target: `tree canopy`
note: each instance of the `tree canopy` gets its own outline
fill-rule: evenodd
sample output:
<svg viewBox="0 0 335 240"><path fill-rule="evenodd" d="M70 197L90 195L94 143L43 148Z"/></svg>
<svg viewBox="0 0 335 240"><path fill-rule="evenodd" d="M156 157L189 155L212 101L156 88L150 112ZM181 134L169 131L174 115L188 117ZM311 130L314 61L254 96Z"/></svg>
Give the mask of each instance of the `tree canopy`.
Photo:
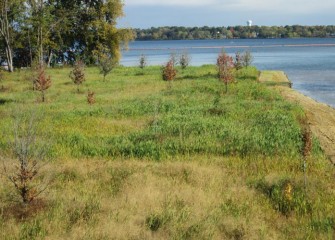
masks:
<svg viewBox="0 0 335 240"><path fill-rule="evenodd" d="M94 64L96 60L94 53L100 49L104 49L113 60L118 62L120 58L120 50L121 46L133 38L133 31L129 29L123 29L117 28L117 20L123 16L123 0L0 0L0 19L1 61L6 62L8 66L12 64L16 67L26 67L31 66L34 59L41 64L45 63L49 65L73 63L79 58L87 64ZM12 55L12 61L8 54L8 53Z"/></svg>

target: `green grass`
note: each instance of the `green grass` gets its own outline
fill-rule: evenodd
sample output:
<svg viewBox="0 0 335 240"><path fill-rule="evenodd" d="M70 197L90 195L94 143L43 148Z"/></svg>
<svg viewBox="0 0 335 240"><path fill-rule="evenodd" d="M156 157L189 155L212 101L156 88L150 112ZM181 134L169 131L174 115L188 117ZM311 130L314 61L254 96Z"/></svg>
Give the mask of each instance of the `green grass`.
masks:
<svg viewBox="0 0 335 240"><path fill-rule="evenodd" d="M84 94L76 94L74 84L69 83L67 69L53 71L54 86L47 92L48 103L36 105L46 115L45 124L51 124L52 132L55 141L54 150L55 157L132 157L156 159L171 157L181 154L208 154L245 156L249 154L265 156L277 155L282 156L296 156L300 154L301 143L300 138L300 127L296 119L302 115L302 111L299 107L285 103L280 97L253 80L242 80L230 86L227 94L223 93L221 83L216 80L214 67L207 66L199 69L191 68L181 76L179 81L174 82L171 89L167 88L167 83L159 80L159 69L154 67L146 69L145 75L139 76L135 74L138 69L124 68L117 69L108 82L101 82L95 69L87 69L88 81L81 88ZM5 111L18 105L18 101L26 107L34 106L38 95L34 97L27 83L24 92L11 93L8 97L4 96L3 100L16 99L2 107ZM96 93L97 104L90 106L86 103L84 92L88 89ZM256 78L257 72L252 69L249 78ZM183 76L188 76L185 81ZM22 81L17 83L24 85Z"/></svg>
<svg viewBox="0 0 335 240"><path fill-rule="evenodd" d="M9 141L12 137L12 116L15 111L37 111L42 117L39 126L52 144L48 154L52 160L43 168L41 175L53 174L53 181L47 192L42 196L43 205L31 211L36 213L24 220L17 220L15 204L7 200L0 203L0 239L111 239L168 239L331 239L334 233L335 210L333 184L334 171L321 151L315 138L312 153L308 160L306 189L302 167L302 130L300 124L305 117L301 107L287 102L276 92L257 82L258 72L255 68L243 69L238 75L237 81L228 86L228 93L224 94L224 85L217 80L215 66L206 65L201 67L190 67L183 71L179 70L177 80L170 84L161 80L160 67L148 67L144 69L125 67L115 69L105 83L97 68L86 68L86 80L79 94L68 76L71 69L53 69L48 71L54 84L46 93L47 103L39 103L40 94L31 90L31 84L26 79L30 71L23 71L5 75L3 83L5 90L0 93L0 150L3 156L10 154ZM7 199L14 190L8 181L2 175L0 189L0 199ZM86 94L88 89L95 92L96 101L94 105L87 105ZM292 187L292 200L286 198L284 189L288 181Z"/></svg>

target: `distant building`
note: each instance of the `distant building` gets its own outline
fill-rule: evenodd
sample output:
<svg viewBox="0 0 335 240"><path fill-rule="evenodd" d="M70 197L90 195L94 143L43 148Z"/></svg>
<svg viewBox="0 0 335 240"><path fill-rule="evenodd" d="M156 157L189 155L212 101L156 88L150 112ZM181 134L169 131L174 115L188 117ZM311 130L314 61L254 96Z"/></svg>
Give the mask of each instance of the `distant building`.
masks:
<svg viewBox="0 0 335 240"><path fill-rule="evenodd" d="M247 26L251 27L252 25L252 20L248 20L247 22Z"/></svg>

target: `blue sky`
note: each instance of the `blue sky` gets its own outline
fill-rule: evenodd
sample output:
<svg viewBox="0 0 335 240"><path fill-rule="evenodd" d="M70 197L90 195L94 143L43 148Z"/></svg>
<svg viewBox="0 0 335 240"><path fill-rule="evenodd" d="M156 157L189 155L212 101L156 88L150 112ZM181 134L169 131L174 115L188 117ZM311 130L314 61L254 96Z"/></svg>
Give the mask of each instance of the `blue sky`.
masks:
<svg viewBox="0 0 335 240"><path fill-rule="evenodd" d="M245 25L247 20L252 20L255 25L263 25L270 26L275 25L279 26L299 24L300 25L335 25L335 0L166 0L124 0L125 5L124 7L125 17L119 20L120 27L145 28L163 26L186 26L190 27L197 26L226 26Z"/></svg>

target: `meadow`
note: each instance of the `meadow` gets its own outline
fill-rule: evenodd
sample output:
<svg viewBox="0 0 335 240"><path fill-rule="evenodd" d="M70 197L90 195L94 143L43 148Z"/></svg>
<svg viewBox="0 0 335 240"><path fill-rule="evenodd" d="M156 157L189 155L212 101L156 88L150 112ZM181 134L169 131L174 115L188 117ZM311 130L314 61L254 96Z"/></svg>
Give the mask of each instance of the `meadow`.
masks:
<svg viewBox="0 0 335 240"><path fill-rule="evenodd" d="M39 173L39 179L50 178L50 184L35 203L25 206L15 201L15 189L4 175L0 175L0 239L332 239L335 235L334 169L321 150L317 139L313 138L311 153L306 160L303 156L303 129L306 121L303 109L298 105L287 102L274 90L258 82L259 71L251 66L236 73L236 82L229 84L227 94L222 83L218 81L216 68L212 64L199 67L189 67L184 70L178 69L178 78L172 82L162 81L160 66L152 66L142 69L134 67L117 67L104 81L97 68L86 68L86 79L79 92L69 77L70 68L49 69L47 73L52 77L52 87L46 91L46 103L40 102L40 92L32 90L29 69L4 75L0 95L0 152L5 166L17 161L11 152L10 143L13 139L13 123L15 116L33 113L38 115L39 132L48 144L48 159ZM96 104L88 105L87 99L87 90L95 92Z"/></svg>

